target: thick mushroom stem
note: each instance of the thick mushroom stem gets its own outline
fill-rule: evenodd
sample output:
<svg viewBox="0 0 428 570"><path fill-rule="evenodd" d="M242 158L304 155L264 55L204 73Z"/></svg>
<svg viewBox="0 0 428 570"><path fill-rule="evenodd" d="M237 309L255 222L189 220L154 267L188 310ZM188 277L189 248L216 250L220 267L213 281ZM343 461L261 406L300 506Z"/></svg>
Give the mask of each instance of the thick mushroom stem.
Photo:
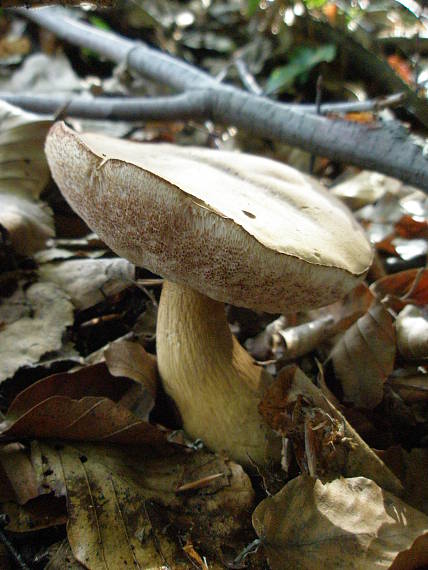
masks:
<svg viewBox="0 0 428 570"><path fill-rule="evenodd" d="M255 463L264 464L274 457L279 458L279 442L275 435L264 423L258 411L258 404L265 389L272 381L271 377L262 367L258 366L231 333L227 322L223 303L217 302L185 286L165 281L160 301L157 328L157 350L159 371L166 391L174 400L182 416L184 428L190 437L202 439L209 448L218 452L223 451L231 458L243 464Z"/></svg>

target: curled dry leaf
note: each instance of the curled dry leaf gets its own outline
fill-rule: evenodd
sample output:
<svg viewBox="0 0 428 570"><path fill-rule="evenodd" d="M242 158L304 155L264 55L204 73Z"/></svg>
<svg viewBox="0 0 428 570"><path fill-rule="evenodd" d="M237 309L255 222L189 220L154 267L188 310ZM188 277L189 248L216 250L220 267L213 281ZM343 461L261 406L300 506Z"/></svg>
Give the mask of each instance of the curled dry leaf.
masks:
<svg viewBox="0 0 428 570"><path fill-rule="evenodd" d="M297 366L289 366L281 371L276 380L266 391L259 409L265 420L272 429L291 440L299 466L304 472L325 477L336 477L341 475L350 477L362 475L374 480L381 486L398 494L402 492L402 486L399 480L361 438L345 418Z"/></svg>
<svg viewBox="0 0 428 570"><path fill-rule="evenodd" d="M110 344L104 352L104 354L109 372L114 376L124 376L142 384L155 398L156 394L158 380L157 375L156 357L150 354L137 342L133 342L125 340L119 340Z"/></svg>
<svg viewBox="0 0 428 570"><path fill-rule="evenodd" d="M8 231L15 250L20 254L29 255L40 249L48 238L54 235L52 215L48 207L37 200L49 178L49 172L44 153L44 140L52 121L42 120L37 116L23 111L0 100L0 120L1 124L0 139L0 222Z"/></svg>
<svg viewBox="0 0 428 570"><path fill-rule="evenodd" d="M395 194L401 189L402 184L399 180L377 173L370 171L363 171L358 174L334 186L331 190L332 193L344 201L351 209L356 210L368 204L372 204L380 199L388 192Z"/></svg>
<svg viewBox="0 0 428 570"><path fill-rule="evenodd" d="M69 260L56 264L47 264L42 266L39 271L41 279L55 283L68 293L75 307L79 310L83 310L105 300L106 297L120 292L131 283L135 275L135 267L125 259L115 258L111 259L77 259Z"/></svg>
<svg viewBox="0 0 428 570"><path fill-rule="evenodd" d="M370 286L371 291L380 299L386 296L390 297L389 302L397 312L407 304L411 304L419 306L423 306L428 304L428 269L422 268L420 269L411 269L383 277Z"/></svg>
<svg viewBox="0 0 428 570"><path fill-rule="evenodd" d="M373 408L379 404L383 397L383 385L387 377L393 372L396 351L395 332L392 318L389 313L381 303L375 302L370 308L368 312L349 328L334 347L329 357L332 361L335 373L342 386L344 400L352 403L359 407Z"/></svg>
<svg viewBox="0 0 428 570"><path fill-rule="evenodd" d="M360 317L366 313L370 306L373 300L373 295L365 284L361 283L354 289L343 299L333 304L323 308L310 311L311 321L298 326L280 331L280 333L286 343L287 349L284 355L285 360L295 359L309 352L314 349L321 343L334 335L347 329Z"/></svg>
<svg viewBox="0 0 428 570"><path fill-rule="evenodd" d="M400 478L403 482L404 488L402 499L414 508L423 512L428 516L428 488L426 481L428 470L428 448L415 448L408 452L399 446L395 446L383 451L377 451L382 459Z"/></svg>
<svg viewBox="0 0 428 570"><path fill-rule="evenodd" d="M1 479L3 479L3 475L8 479L15 495L15 501L21 505L26 503L31 499L39 496L39 491L35 474L27 453L22 445L18 443L11 443L0 447L0 469L3 471ZM13 495L9 495L8 500L11 500Z"/></svg>
<svg viewBox="0 0 428 570"><path fill-rule="evenodd" d="M46 282L41 282L31 285L27 290L19 289L8 299L8 303L0 304L0 320L6 323L0 331L0 381L13 376L17 370L25 366L31 366L39 362L40 358L47 353L58 351L62 348L64 333L67 327L73 324L73 307L65 292L55 284ZM9 308L10 304L14 306L12 312Z"/></svg>
<svg viewBox="0 0 428 570"><path fill-rule="evenodd" d="M135 415L141 419L148 420L149 415L155 404L158 381L158 377L156 357L150 354L137 342L133 342L121 339L110 344L104 352L107 366L111 374L115 376L131 378L136 382L132 388L123 396L119 403L132 411Z"/></svg>
<svg viewBox="0 0 428 570"><path fill-rule="evenodd" d="M411 570L428 564L428 517L408 505L392 494L382 489L372 481L363 477L336 480L324 484L320 481L306 476L300 476L287 484L277 495L267 498L258 505L253 514L253 525L267 552L271 570L282 570L286 568L328 570L334 568L358 570L391 569Z"/></svg>
<svg viewBox="0 0 428 570"><path fill-rule="evenodd" d="M47 437L73 440L102 441L114 443L143 443L161 445L165 442L164 432L152 425L140 420L127 409L109 398L114 389L111 381L105 388L102 384L105 378L105 373L102 381L95 377L92 382L94 396L91 393L91 386L78 383L84 373L78 374L60 374L49 377L34 384L17 396L12 403L4 420L0 426L0 434L6 436L40 438ZM95 365L93 369L98 369L104 365Z"/></svg>
<svg viewBox="0 0 428 570"><path fill-rule="evenodd" d="M426 310L412 305L408 305L402 309L396 320L397 347L400 353L407 359L423 359L428 357L428 320Z"/></svg>
<svg viewBox="0 0 428 570"><path fill-rule="evenodd" d="M413 369L407 372L404 369L401 374L394 374L388 378L388 382L400 396L404 402L409 403L428 401L428 373L421 370L419 373Z"/></svg>
<svg viewBox="0 0 428 570"><path fill-rule="evenodd" d="M67 540L62 541L62 542L51 545L46 551L46 555L48 562L44 569L45 570L83 570L85 567L75 560L69 544Z"/></svg>
<svg viewBox="0 0 428 570"><path fill-rule="evenodd" d="M253 507L254 494L250 481L240 466L218 458L206 452L189 453L180 449L161 454L142 448L109 447L82 443L55 447L45 444L42 449L46 467L60 463L63 469L57 475L62 477L67 496L68 514L67 534L75 558L90 570L127 568L192 568L192 563L179 541L179 537L187 536L197 554L211 558L209 568L220 569L221 546L228 544L238 553L245 543L245 536L238 540L236 532L246 530L242 521L247 520ZM176 493L178 487L218 474L222 477L211 478L211 485L200 487L193 486L189 492Z"/></svg>

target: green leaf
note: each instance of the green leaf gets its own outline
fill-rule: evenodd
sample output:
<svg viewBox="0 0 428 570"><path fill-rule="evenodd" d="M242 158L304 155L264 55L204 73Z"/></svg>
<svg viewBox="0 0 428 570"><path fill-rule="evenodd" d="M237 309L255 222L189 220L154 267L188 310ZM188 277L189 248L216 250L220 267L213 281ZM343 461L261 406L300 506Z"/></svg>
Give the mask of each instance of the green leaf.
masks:
<svg viewBox="0 0 428 570"><path fill-rule="evenodd" d="M293 51L290 57L287 65L275 68L268 79L265 89L265 94L280 93L285 91L292 87L296 79L304 75L321 62L329 62L333 61L336 55L336 46L332 44L328 44L315 48L307 46L302 46Z"/></svg>
<svg viewBox="0 0 428 570"><path fill-rule="evenodd" d="M247 14L250 18L254 15L257 10L259 4L259 0L247 0Z"/></svg>
<svg viewBox="0 0 428 570"><path fill-rule="evenodd" d="M303 0L303 2L308 9L318 9L323 7L328 1L329 0Z"/></svg>
<svg viewBox="0 0 428 570"><path fill-rule="evenodd" d="M106 22L101 18L95 15L91 15L88 19L91 24L95 27L102 30L110 31L111 29L108 23Z"/></svg>

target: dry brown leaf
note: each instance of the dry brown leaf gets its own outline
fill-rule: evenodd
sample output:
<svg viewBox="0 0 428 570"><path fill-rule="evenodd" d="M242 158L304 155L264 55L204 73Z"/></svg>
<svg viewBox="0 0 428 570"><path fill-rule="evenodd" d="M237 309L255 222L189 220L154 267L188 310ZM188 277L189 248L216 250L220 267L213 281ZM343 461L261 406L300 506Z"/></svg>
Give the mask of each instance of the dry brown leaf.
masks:
<svg viewBox="0 0 428 570"><path fill-rule="evenodd" d="M31 366L39 362L40 358L45 354L60 350L63 344L63 336L66 328L74 322L73 308L67 296L63 290L53 283L41 282L31 285L28 289L20 288L9 298L7 303L0 304L0 322L7 323L0 331L0 382L12 376L23 366Z"/></svg>
<svg viewBox="0 0 428 570"><path fill-rule="evenodd" d="M403 490L399 480L361 438L345 418L297 366L289 366L281 371L276 380L266 391L260 405L259 409L265 420L274 430L292 441L297 461L304 472L329 477L345 476L352 477L361 475L372 479L385 488L399 494Z"/></svg>
<svg viewBox="0 0 428 570"><path fill-rule="evenodd" d="M408 452L399 446L395 446L385 451L377 451L382 459L400 478L403 482L404 486L404 491L402 497L408 504L428 515L428 487L426 483L428 468L428 449L424 448L415 448Z"/></svg>
<svg viewBox="0 0 428 570"><path fill-rule="evenodd" d="M426 310L412 305L408 305L402 309L395 322L397 338L397 347L402 356L408 359L423 359L428 357L428 320Z"/></svg>
<svg viewBox="0 0 428 570"><path fill-rule="evenodd" d="M334 318L328 315L315 320L294 327L278 331L285 343L286 349L282 359L286 361L295 359L314 350L319 344L334 334Z"/></svg>
<svg viewBox="0 0 428 570"><path fill-rule="evenodd" d="M18 443L11 443L0 447L0 467L12 486L16 502L22 505L39 495L37 481L33 467L23 446ZM8 500L12 499L11 495Z"/></svg>
<svg viewBox="0 0 428 570"><path fill-rule="evenodd" d="M406 403L410 403L428 400L428 375L425 371L417 372L413 370L406 372L404 369L401 374L392 375L387 381Z"/></svg>
<svg viewBox="0 0 428 570"><path fill-rule="evenodd" d="M221 545L231 544L238 553L243 544L236 537L236 532L244 529L253 506L254 496L250 481L240 466L220 459L206 452L190 453L180 450L159 456L148 449L140 448L107 447L103 445L80 444L52 447L45 443L43 450L47 465L61 463L63 480L66 490L69 516L67 531L70 544L76 559L91 570L128 568L151 568L159 570L166 567L189 569L192 563L180 544L179 537L187 535L200 557L221 558ZM214 479L208 487L178 494L176 490L183 484L221 472L222 477ZM208 567L219 569L224 567L214 560Z"/></svg>
<svg viewBox="0 0 428 570"><path fill-rule="evenodd" d="M108 398L123 393L122 380L116 388L114 379L102 385L108 378L103 363L92 367L89 376L86 368L74 374L57 374L40 381L20 393L12 403L4 420L0 426L1 434L9 437L56 438L75 440L98 441L121 443L145 443L159 445L165 442L165 433L147 422L140 420L124 407ZM91 381L90 385L79 382L86 376ZM101 376L97 377L96 371L100 371Z"/></svg>
<svg viewBox="0 0 428 570"><path fill-rule="evenodd" d="M42 247L48 238L54 235L52 215L49 209L37 199L49 179L49 172L44 152L44 141L52 120L42 120L37 116L23 111L0 100L0 117L1 123L0 146L0 222L8 231L14 248L19 254L30 255Z"/></svg>
<svg viewBox="0 0 428 570"><path fill-rule="evenodd" d="M34 383L17 395L10 405L8 411L8 417L18 417L23 415L35 406L47 399L56 396L64 396L77 400L87 396L107 398L116 402L120 400L133 383L125 380L119 381L110 374L104 362L85 367L72 372L53 374Z"/></svg>
<svg viewBox="0 0 428 570"><path fill-rule="evenodd" d="M75 560L69 544L67 540L62 541L62 542L51 545L47 550L48 563L43 570L83 570L85 567Z"/></svg>
<svg viewBox="0 0 428 570"><path fill-rule="evenodd" d="M28 502L24 505L19 505L13 502L1 503L1 512L7 515L9 520L6 530L13 532L22 533L31 532L60 525L64 525L67 521L66 506L64 498L58 498L48 494L43 494L38 497Z"/></svg>
<svg viewBox="0 0 428 570"><path fill-rule="evenodd" d="M383 398L383 385L388 376L393 372L396 349L394 324L391 316L382 304L376 302L370 307L369 311L348 329L335 346L330 354L336 375L342 386L344 400L357 406L371 409L377 406Z"/></svg>
<svg viewBox="0 0 428 570"><path fill-rule="evenodd" d="M125 259L117 258L110 259L76 259L55 263L46 264L40 267L39 273L42 280L54 282L68 293L75 307L79 310L83 310L105 300L107 296L113 295L123 290L133 281L135 274L135 266Z"/></svg>
<svg viewBox="0 0 428 570"><path fill-rule="evenodd" d="M158 381L157 372L156 357L148 353L139 343L125 340L112 342L104 352L106 363L110 373L114 376L125 376L141 384L155 397L156 395Z"/></svg>
<svg viewBox="0 0 428 570"><path fill-rule="evenodd" d="M370 171L362 171L362 172L334 186L331 191L335 195L340 198L353 210L358 209L368 204L373 204L388 192L396 194L403 184L399 180L377 173Z"/></svg>
<svg viewBox="0 0 428 570"><path fill-rule="evenodd" d="M428 269L412 269L386 276L372 284L370 288L373 293L380 299L388 295L393 297L394 304L392 305L397 312L407 304L411 304L423 306L428 304Z"/></svg>
<svg viewBox="0 0 428 570"><path fill-rule="evenodd" d="M144 348L138 343L125 340L119 340L110 344L104 352L107 366L110 372L113 376L126 377L133 379L136 383L121 399L120 404L129 409L138 417L142 419L148 420L149 415L155 404L157 386L159 381L158 377L156 357L146 352Z"/></svg>
<svg viewBox="0 0 428 570"><path fill-rule="evenodd" d="M266 549L271 569L278 570L289 568L304 570L330 570L334 568L358 570L391 569L410 570L428 563L428 517L408 505L392 494L382 489L372 481L363 477L336 480L325 484L318 480L305 476L300 476L287 484L277 495L267 498L258 505L253 515L253 524Z"/></svg>

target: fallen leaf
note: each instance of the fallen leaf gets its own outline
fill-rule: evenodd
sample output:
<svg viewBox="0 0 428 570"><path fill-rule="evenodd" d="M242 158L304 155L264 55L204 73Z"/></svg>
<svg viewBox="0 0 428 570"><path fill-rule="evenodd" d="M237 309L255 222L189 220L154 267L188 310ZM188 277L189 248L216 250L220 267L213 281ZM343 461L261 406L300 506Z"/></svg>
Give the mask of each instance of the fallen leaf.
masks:
<svg viewBox="0 0 428 570"><path fill-rule="evenodd" d="M395 228L398 235L404 238L417 238L428 239L428 220L406 214L395 224Z"/></svg>
<svg viewBox="0 0 428 570"><path fill-rule="evenodd" d="M344 401L351 402L357 406L370 409L376 407L381 401L383 397L383 385L387 377L393 372L396 351L395 332L392 317L381 303L375 302L364 316L360 317L357 322L347 330L334 347L329 357L332 361L335 373L341 384Z"/></svg>
<svg viewBox="0 0 428 570"><path fill-rule="evenodd" d="M396 54L391 54L393 55L388 56L387 60L389 64L399 76L405 82L410 85L414 85L414 73L411 64L400 56Z"/></svg>
<svg viewBox="0 0 428 570"><path fill-rule="evenodd" d="M389 377L388 382L392 387L400 396L405 402L410 403L428 400L428 375L425 371L415 372L413 369L407 372L403 369L400 373L394 374Z"/></svg>
<svg viewBox="0 0 428 570"><path fill-rule="evenodd" d="M363 171L355 175L336 185L331 190L331 192L345 202L353 210L361 208L369 204L373 204L383 197L386 193L390 193L394 194L398 192L402 185L399 180L377 173L370 171Z"/></svg>
<svg viewBox="0 0 428 570"><path fill-rule="evenodd" d="M108 369L113 376L125 377L133 379L135 383L120 400L120 404L133 412L139 419L148 420L151 411L155 404L156 394L159 381L157 369L157 364L156 357L146 352L142 346L138 343L121 339L110 344L104 352L104 355Z"/></svg>
<svg viewBox="0 0 428 570"><path fill-rule="evenodd" d="M63 468L62 475L66 489L69 518L67 526L68 538L75 558L86 567L95 570L117 569L128 567L161 569L165 567L189 569L193 565L179 542L179 536L187 536L200 556L214 558L209 568L220 569L221 548L225 543L234 545L238 553L243 544L236 536L237 531L244 528L243 522L252 510L254 495L250 481L240 466L220 459L206 452L189 453L179 450L166 454L159 454L144 448L107 447L103 445L77 444L53 448L45 445L43 452L50 464L52 455L57 455ZM218 472L223 476L212 481L210 486L177 495L176 490L183 483Z"/></svg>
<svg viewBox="0 0 428 570"><path fill-rule="evenodd" d="M26 503L39 495L38 485L34 470L29 458L23 446L18 443L11 443L0 447L0 467L12 486L16 502L21 505Z"/></svg>
<svg viewBox="0 0 428 570"><path fill-rule="evenodd" d="M355 570L392 569L410 570L428 564L428 518L370 480L363 477L336 480L324 484L320 481L306 476L300 476L289 482L277 495L267 498L258 505L253 514L253 525L266 550L271 570L284 570L284 568L328 570L335 568Z"/></svg>
<svg viewBox="0 0 428 570"><path fill-rule="evenodd" d="M423 306L428 304L428 269L420 268L422 269L411 269L386 276L377 281L370 286L371 291L376 295L379 300L387 296L394 296L394 303L392 306L398 311L407 304L413 304L419 306Z"/></svg>
<svg viewBox="0 0 428 570"><path fill-rule="evenodd" d="M73 374L57 374L37 382L19 394L11 404L4 420L0 425L0 435L11 437L43 438L47 437L73 440L102 441L117 443L142 443L161 445L165 443L165 433L159 428L139 419L130 411L110 398L120 398L131 383L116 380L106 372L105 364L98 364ZM87 379L87 384L83 383L81 379Z"/></svg>
<svg viewBox="0 0 428 570"><path fill-rule="evenodd" d="M35 365L45 354L60 350L63 344L63 336L67 327L73 324L73 308L65 292L54 283L40 282L32 285L25 290L23 288L19 289L8 299L8 303L0 304L0 321L6 323L0 331L0 382L12 376L22 367Z"/></svg>
<svg viewBox="0 0 428 570"><path fill-rule="evenodd" d="M426 481L428 470L428 448L415 448L408 452L400 446L395 446L384 451L377 451L382 459L400 478L403 482L404 490L401 498L412 507L428 515L428 488Z"/></svg>
<svg viewBox="0 0 428 570"><path fill-rule="evenodd" d="M110 373L114 376L125 376L141 384L155 397L158 383L157 372L156 357L146 352L144 348L138 343L125 340L119 340L110 344L104 352L106 363Z"/></svg>
<svg viewBox="0 0 428 570"><path fill-rule="evenodd" d="M48 562L44 569L45 570L83 570L85 567L75 560L69 544L67 540L62 541L62 542L51 545L47 550L46 554Z"/></svg>
<svg viewBox="0 0 428 570"><path fill-rule="evenodd" d="M48 238L54 236L54 229L51 210L37 199L46 185L49 178L49 172L44 152L44 141L48 130L53 121L48 120L41 120L38 116L23 111L0 100L0 119L1 125L0 142L0 224L6 228L16 252L23 255L29 255L42 248Z"/></svg>
<svg viewBox="0 0 428 570"><path fill-rule="evenodd" d="M349 477L360 476L369 477L385 488L395 493L402 493L402 486L399 480L361 438L341 413L322 393L297 366L289 366L280 372L275 382L266 390L259 407L260 412L267 423L273 430L292 441L296 457L302 470L307 473L311 472L324 477L336 477L341 475Z"/></svg>
<svg viewBox="0 0 428 570"><path fill-rule="evenodd" d="M42 265L39 270L40 278L45 281L50 281L55 283L68 293L75 307L79 310L83 310L103 301L109 296L120 292L132 283L135 275L135 266L123 258L95 259L84 259L68 260L55 264L54 263Z"/></svg>
<svg viewBox="0 0 428 570"><path fill-rule="evenodd" d="M395 322L397 338L397 347L402 356L408 359L423 359L428 357L428 320L426 311L419 307L412 305L408 305L402 309Z"/></svg>
<svg viewBox="0 0 428 570"><path fill-rule="evenodd" d="M9 520L6 530L13 532L20 533L32 532L43 529L63 525L67 522L66 504L64 498L58 498L49 494L42 494L23 505L18 504L10 501L1 504L1 512L7 515Z"/></svg>

